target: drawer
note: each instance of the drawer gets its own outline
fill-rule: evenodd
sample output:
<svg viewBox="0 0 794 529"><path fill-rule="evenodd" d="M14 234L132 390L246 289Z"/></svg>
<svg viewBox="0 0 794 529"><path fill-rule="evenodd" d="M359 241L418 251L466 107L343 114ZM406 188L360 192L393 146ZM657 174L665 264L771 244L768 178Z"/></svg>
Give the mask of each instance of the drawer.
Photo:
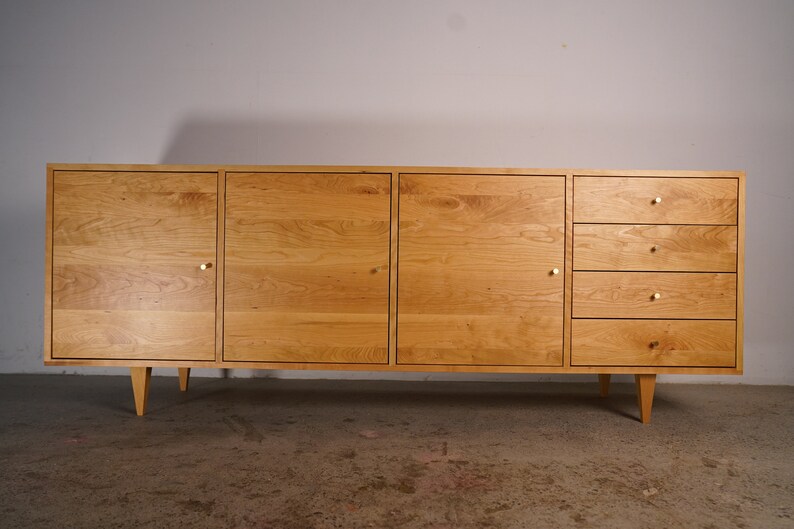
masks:
<svg viewBox="0 0 794 529"><path fill-rule="evenodd" d="M573 265L575 270L613 270L735 272L737 255L737 226L641 225L589 224L576 224L574 228L574 240Z"/></svg>
<svg viewBox="0 0 794 529"><path fill-rule="evenodd" d="M583 223L667 224L737 225L738 179L728 178L661 178L639 177L574 177L574 222Z"/></svg>
<svg viewBox="0 0 794 529"><path fill-rule="evenodd" d="M736 319L736 273L668 273L646 272L573 272L573 318L666 318L697 319Z"/></svg>
<svg viewBox="0 0 794 529"><path fill-rule="evenodd" d="M660 320L573 320L572 326L571 363L575 366L650 366L693 367L734 367L736 355L736 321Z"/></svg>

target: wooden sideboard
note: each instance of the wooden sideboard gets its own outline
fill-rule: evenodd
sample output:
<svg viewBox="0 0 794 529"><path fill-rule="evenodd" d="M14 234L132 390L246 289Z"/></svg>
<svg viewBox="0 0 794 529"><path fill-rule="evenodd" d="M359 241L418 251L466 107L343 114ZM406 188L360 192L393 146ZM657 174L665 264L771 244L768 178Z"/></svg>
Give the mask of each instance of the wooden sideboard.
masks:
<svg viewBox="0 0 794 529"><path fill-rule="evenodd" d="M181 390L187 390L190 368L235 368L504 373L597 373L602 396L607 396L610 374L635 374L641 422L649 423L657 374L741 374L745 174L725 171L653 171L399 167L107 165L48 164L47 178L44 361L46 365L130 366L137 414L144 414L152 367L178 367Z"/></svg>

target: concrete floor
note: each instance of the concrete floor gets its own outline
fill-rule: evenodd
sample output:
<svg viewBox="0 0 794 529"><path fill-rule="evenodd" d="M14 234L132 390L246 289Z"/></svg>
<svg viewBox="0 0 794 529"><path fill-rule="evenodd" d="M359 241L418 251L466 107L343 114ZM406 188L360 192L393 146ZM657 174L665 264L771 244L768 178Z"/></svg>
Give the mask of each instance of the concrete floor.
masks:
<svg viewBox="0 0 794 529"><path fill-rule="evenodd" d="M633 385L614 384L609 399L598 399L597 383L500 383L329 381L193 378L189 393L181 394L175 377L153 377L147 417L135 417L129 377L0 376L0 528L201 527L277 529L340 528L528 528L572 527L645 528L794 528L794 387L658 385L651 425L639 424Z"/></svg>

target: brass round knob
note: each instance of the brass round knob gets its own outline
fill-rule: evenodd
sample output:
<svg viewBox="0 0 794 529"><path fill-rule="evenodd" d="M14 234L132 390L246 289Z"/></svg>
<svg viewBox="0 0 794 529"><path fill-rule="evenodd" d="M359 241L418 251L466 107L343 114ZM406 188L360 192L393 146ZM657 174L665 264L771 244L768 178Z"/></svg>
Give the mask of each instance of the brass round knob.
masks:
<svg viewBox="0 0 794 529"><path fill-rule="evenodd" d="M662 202L662 198L659 196L657 196L653 201L653 203L658 204Z"/></svg>
<svg viewBox="0 0 794 529"><path fill-rule="evenodd" d="M558 268L554 268L551 273L553 274L551 275L555 275L559 274L560 270Z"/></svg>
<svg viewBox="0 0 794 529"><path fill-rule="evenodd" d="M652 297L655 300L657 300L661 298L661 294L659 292L655 292Z"/></svg>
<svg viewBox="0 0 794 529"><path fill-rule="evenodd" d="M212 263L202 263L199 268L202 270L205 270L212 267Z"/></svg>
<svg viewBox="0 0 794 529"><path fill-rule="evenodd" d="M660 344L660 342L656 340L650 342L650 347L653 349L658 348Z"/></svg>

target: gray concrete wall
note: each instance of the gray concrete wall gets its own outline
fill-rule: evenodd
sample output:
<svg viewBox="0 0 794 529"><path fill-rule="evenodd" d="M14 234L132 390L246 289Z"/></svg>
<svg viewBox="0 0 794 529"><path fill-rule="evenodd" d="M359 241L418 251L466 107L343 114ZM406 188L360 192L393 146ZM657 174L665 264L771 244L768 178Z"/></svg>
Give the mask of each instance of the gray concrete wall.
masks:
<svg viewBox="0 0 794 529"><path fill-rule="evenodd" d="M155 163L374 164L687 169L745 169L748 173L745 376L724 378L688 377L674 380L794 384L794 245L791 241L794 219L794 2L782 1L425 1L133 1L2 1L0 8L0 372L63 372L41 365L42 332L45 166L47 162ZM119 372L115 370L66 369L70 372Z"/></svg>

